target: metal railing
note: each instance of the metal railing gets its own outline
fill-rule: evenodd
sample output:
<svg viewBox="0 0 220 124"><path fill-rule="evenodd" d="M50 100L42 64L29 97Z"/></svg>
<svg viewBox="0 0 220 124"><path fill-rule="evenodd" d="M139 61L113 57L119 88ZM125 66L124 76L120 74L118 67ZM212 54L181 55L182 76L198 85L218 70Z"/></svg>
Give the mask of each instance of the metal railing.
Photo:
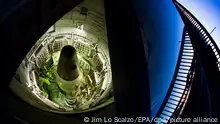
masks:
<svg viewBox="0 0 220 124"><path fill-rule="evenodd" d="M181 113L187 101L190 90L191 84L193 80L195 72L194 71L194 63L195 61L194 56L194 52L189 35L186 29L184 28L182 37L182 41L180 49L180 51L177 63L175 72L166 96L156 116L156 117L160 119L161 122L159 123L164 123L164 124L168 123L171 118L178 118Z"/></svg>
<svg viewBox="0 0 220 124"><path fill-rule="evenodd" d="M190 23L191 21L191 24L198 32L206 45L206 46L211 48L213 52L216 57L216 63L219 70L220 72L220 51L217 45L209 33L199 21L189 12L186 8L176 1L174 1L174 3L179 10L181 14L187 18Z"/></svg>

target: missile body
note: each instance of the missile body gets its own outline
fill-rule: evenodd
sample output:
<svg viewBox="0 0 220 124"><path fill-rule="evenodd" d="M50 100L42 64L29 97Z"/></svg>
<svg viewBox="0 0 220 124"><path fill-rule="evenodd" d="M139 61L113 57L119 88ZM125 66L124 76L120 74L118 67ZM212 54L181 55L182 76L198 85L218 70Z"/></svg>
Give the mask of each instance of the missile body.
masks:
<svg viewBox="0 0 220 124"><path fill-rule="evenodd" d="M78 64L78 60L77 55L75 48L69 45L68 46L64 46L61 51L60 56L58 63L57 72L57 76L56 78L58 85L63 92L65 93L66 97L66 101L71 104L74 102L74 94L72 93L76 92L78 84L80 83L80 73L77 64Z"/></svg>

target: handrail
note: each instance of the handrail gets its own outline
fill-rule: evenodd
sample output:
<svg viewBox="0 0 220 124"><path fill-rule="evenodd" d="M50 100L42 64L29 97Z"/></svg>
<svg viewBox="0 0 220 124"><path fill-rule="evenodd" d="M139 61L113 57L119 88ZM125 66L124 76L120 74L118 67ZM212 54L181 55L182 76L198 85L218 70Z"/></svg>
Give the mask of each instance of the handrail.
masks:
<svg viewBox="0 0 220 124"><path fill-rule="evenodd" d="M178 2L174 0L175 1L173 1L175 5L180 13L181 14L185 16L188 20L189 21L190 21L192 26L195 27L195 28L198 32L202 38L208 48L209 46L213 51L213 52L216 57L216 61L217 59L216 63L218 67L218 68L220 72L220 51L217 45L209 33L202 24L198 21L196 17L192 14L183 6Z"/></svg>

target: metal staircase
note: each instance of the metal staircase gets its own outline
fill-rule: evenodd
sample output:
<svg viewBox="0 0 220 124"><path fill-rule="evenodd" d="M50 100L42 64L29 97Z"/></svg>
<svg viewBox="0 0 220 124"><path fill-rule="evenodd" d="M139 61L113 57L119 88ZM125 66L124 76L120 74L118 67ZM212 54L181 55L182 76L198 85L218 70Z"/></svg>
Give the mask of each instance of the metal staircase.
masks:
<svg viewBox="0 0 220 124"><path fill-rule="evenodd" d="M166 96L156 116L162 121L157 123L170 123L170 119L180 118L186 105L189 108L195 108L195 106L201 106L190 103L191 104L186 104L191 90L195 92L196 91L203 91L198 87L198 83L202 84L203 81L199 80L199 83L197 79L201 77L199 73L197 78L194 72L201 73L196 70L196 66L201 68L200 70L205 78L206 85L208 86L207 91L210 98L206 108L210 108L210 112L209 117L220 117L220 99L219 101L220 95L219 87L218 83L220 82L220 51L218 47L213 39L208 32L200 22L184 7L179 3L174 0L173 1L185 25L183 32L182 39L179 56L173 78L171 82L170 88L169 88ZM197 81L195 86L191 89L194 82ZM207 113L201 114L202 115L207 116ZM190 97L196 97L195 95L191 95ZM186 113L189 113L189 109L188 109Z"/></svg>
<svg viewBox="0 0 220 124"><path fill-rule="evenodd" d="M159 111L156 116L157 118L158 116L162 124L163 123L168 123L170 119L170 118L174 118L179 116L185 105L187 101L190 90L191 84L193 80L194 76L194 65L195 61L194 56L194 52L189 35L186 29L184 28L180 50L178 61L176 67L172 81L169 90L168 88L167 96L166 96L162 105Z"/></svg>
<svg viewBox="0 0 220 124"><path fill-rule="evenodd" d="M188 10L179 3L177 1L173 1L189 33L190 38L192 42L192 45L196 54L197 58L197 59L201 65L202 70L204 70L204 74L207 80L208 89L210 90L210 94L211 110L211 115L214 117L220 117L220 109L219 104L220 106L220 99L219 101L220 95L220 90L219 92L220 84L219 86L220 78L220 51L214 40L209 33L205 28L199 21L199 20L194 17Z"/></svg>

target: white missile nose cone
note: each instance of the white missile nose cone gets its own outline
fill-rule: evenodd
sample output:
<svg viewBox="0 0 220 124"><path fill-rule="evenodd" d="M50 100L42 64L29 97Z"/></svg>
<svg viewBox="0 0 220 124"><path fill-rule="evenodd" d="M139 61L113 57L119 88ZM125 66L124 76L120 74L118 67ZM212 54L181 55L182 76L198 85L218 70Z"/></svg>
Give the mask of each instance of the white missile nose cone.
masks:
<svg viewBox="0 0 220 124"><path fill-rule="evenodd" d="M61 51L59 60L57 69L57 73L61 79L62 78L63 80L70 81L75 80L79 75L79 73L77 67L77 60L78 62L77 54L75 48L69 45L65 46L64 46Z"/></svg>

